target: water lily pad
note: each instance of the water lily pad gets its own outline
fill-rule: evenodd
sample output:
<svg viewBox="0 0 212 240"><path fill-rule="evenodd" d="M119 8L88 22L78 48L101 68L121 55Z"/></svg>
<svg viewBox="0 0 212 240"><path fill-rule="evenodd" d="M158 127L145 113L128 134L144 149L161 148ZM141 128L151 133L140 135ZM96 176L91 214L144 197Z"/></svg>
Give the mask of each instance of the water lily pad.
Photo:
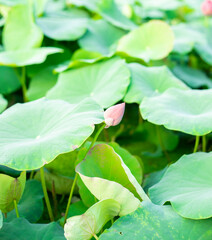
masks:
<svg viewBox="0 0 212 240"><path fill-rule="evenodd" d="M37 240L37 239L41 240L45 240L49 239L54 240L65 240L63 228L59 226L59 224L55 222L47 224L33 224L29 223L26 219L22 218L17 218L10 222L9 223L5 222L1 230L0 231L0 239L9 240L26 240L26 238L32 240Z"/></svg>
<svg viewBox="0 0 212 240"><path fill-rule="evenodd" d="M41 99L33 102L22 104L16 104L0 115L0 153L1 157L0 164L19 170L31 170L36 169L52 161L60 154L72 151L80 146L92 133L94 128L93 124L101 123L103 120L103 116L102 109L92 99L86 99L77 104L70 104L61 100L51 100Z"/></svg>
<svg viewBox="0 0 212 240"><path fill-rule="evenodd" d="M106 108L114 104L123 98L124 95L129 84L129 79L130 75L129 71L125 65L125 61L118 58L113 58L113 59L103 62L98 63L78 69L70 70L60 74L57 84L47 93L47 98L54 99L62 99L71 103L77 103L81 100L85 98L90 97L103 107Z"/></svg>
<svg viewBox="0 0 212 240"><path fill-rule="evenodd" d="M174 43L174 35L170 26L165 22L158 20L153 20L148 22L133 30L129 33L120 39L117 50L118 52L122 52L132 57L139 58L147 62L151 60L158 60L166 57L172 51Z"/></svg>
<svg viewBox="0 0 212 240"><path fill-rule="evenodd" d="M18 67L23 66L37 64L44 62L46 60L47 56L53 54L62 52L63 50L58 48L50 47L41 47L43 48L26 49L22 50L10 51L4 51L0 52L0 65L10 66L14 67Z"/></svg>
<svg viewBox="0 0 212 240"><path fill-rule="evenodd" d="M70 10L54 12L48 14L42 17L37 19L36 21L38 25L42 30L45 35L50 38L59 41L73 41L81 37L85 32L87 28L88 16L88 15L85 11L77 9L70 9Z"/></svg>
<svg viewBox="0 0 212 240"><path fill-rule="evenodd" d="M11 67L0 66L0 93L3 94L8 94L13 92L19 89L21 85L19 80L14 70L15 69L9 68Z"/></svg>
<svg viewBox="0 0 212 240"><path fill-rule="evenodd" d="M162 178L161 181L152 187L151 187L149 191L152 201L157 204L164 204L165 202L170 201L175 211L182 216L187 218L198 219L208 218L212 216L212 212L211 208L212 204L210 200L212 196L212 187L211 182L212 178L210 172L212 165L212 153L196 153L194 154L186 155L182 157L174 164L169 167Z"/></svg>
<svg viewBox="0 0 212 240"><path fill-rule="evenodd" d="M129 87L126 95L124 99L124 101L128 103L132 103L136 102L136 103L140 104L144 97L150 97L159 93L162 93L168 89L172 87L186 90L188 87L182 82L173 75L166 66L156 67L146 67L136 63L130 63L132 64L128 64L128 66L131 72L131 83Z"/></svg>
<svg viewBox="0 0 212 240"><path fill-rule="evenodd" d="M41 218L43 211L43 192L42 188L41 183L35 180L28 180L26 183L24 191L20 201L18 204L18 209L20 217L26 218L29 222L36 222ZM16 215L15 210L13 210L7 214L7 218L3 220L7 222L14 220L13 219L17 218Z"/></svg>
<svg viewBox="0 0 212 240"><path fill-rule="evenodd" d="M84 7L91 11L96 11L97 9L97 4L99 0L88 0L90 1L84 0L67 0L67 3L72 4L78 7Z"/></svg>
<svg viewBox="0 0 212 240"><path fill-rule="evenodd" d="M97 12L106 20L115 26L116 26L123 29L128 30L134 29L136 26L137 25L125 16L122 13L119 9L115 1L113 0L102 0L98 2L98 7Z"/></svg>
<svg viewBox="0 0 212 240"><path fill-rule="evenodd" d="M65 233L65 236L67 240L88 240L92 238L92 236L96 236L96 235L109 220L118 215L119 211L120 211L120 207L119 203L114 200L110 199L106 199L99 202L94 205L90 208L82 215L72 217L68 219L66 224L65 225L64 229Z"/></svg>
<svg viewBox="0 0 212 240"><path fill-rule="evenodd" d="M19 5L12 7L7 16L3 31L3 43L6 51L23 50L32 49L30 48L40 47L41 44L43 39L43 35L40 29L36 26L34 22L33 15L32 5L29 1L29 4Z"/></svg>
<svg viewBox="0 0 212 240"><path fill-rule="evenodd" d="M183 4L177 0L171 0L173 1L165 0L160 0L154 1L156 0L151 0L145 1L147 0L141 0L142 5L144 8L151 9L169 10L174 10L181 6Z"/></svg>
<svg viewBox="0 0 212 240"><path fill-rule="evenodd" d="M173 130L180 131L189 134L199 136L206 135L212 131L212 100L212 90L186 90L186 91L174 88L172 88L160 95L149 98L144 99L140 106L140 110L143 118L155 124L159 125L163 125L167 128Z"/></svg>
<svg viewBox="0 0 212 240"><path fill-rule="evenodd" d="M116 51L117 43L118 45L118 40L127 32L123 30L116 27L102 19L95 21L94 20L90 20L88 25L88 29L86 33L79 41L79 45L84 49L89 51L98 52L104 55L111 55Z"/></svg>
<svg viewBox="0 0 212 240"><path fill-rule="evenodd" d="M1 195L0 204L0 210L4 213L10 212L10 211L14 209L14 199L18 203L21 198L22 195L25 187L26 176L26 172L22 172L20 176L18 178L14 178L4 174L0 174L0 197Z"/></svg>
<svg viewBox="0 0 212 240"><path fill-rule="evenodd" d="M142 202L142 206L132 213L126 216L122 217L115 222L110 229L106 230L102 234L99 239L102 240L118 240L122 239L127 240L155 239L167 240L174 239L185 239L189 240L202 239L212 239L212 232L211 228L212 220L210 219L197 221L183 218L178 215L174 212L170 206L158 206L151 203Z"/></svg>
<svg viewBox="0 0 212 240"><path fill-rule="evenodd" d="M10 6L14 6L20 4L26 4L26 0L0 0L0 4L3 5Z"/></svg>
<svg viewBox="0 0 212 240"><path fill-rule="evenodd" d="M0 113L4 111L4 110L7 106L8 103L6 99L5 100L1 94L0 95Z"/></svg>

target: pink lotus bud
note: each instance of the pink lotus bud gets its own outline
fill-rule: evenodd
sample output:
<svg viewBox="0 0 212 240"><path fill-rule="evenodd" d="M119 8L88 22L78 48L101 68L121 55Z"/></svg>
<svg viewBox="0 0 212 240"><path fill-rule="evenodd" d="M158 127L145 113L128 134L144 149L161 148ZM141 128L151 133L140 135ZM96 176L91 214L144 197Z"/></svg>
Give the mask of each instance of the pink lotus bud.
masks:
<svg viewBox="0 0 212 240"><path fill-rule="evenodd" d="M125 103L120 103L122 104L118 104L113 106L109 108L104 112L104 116L106 125L106 129L107 128L111 126L115 126L118 125L121 121L123 117L125 109Z"/></svg>
<svg viewBox="0 0 212 240"><path fill-rule="evenodd" d="M201 6L203 14L207 16L212 16L212 0L205 0L202 4L202 8Z"/></svg>

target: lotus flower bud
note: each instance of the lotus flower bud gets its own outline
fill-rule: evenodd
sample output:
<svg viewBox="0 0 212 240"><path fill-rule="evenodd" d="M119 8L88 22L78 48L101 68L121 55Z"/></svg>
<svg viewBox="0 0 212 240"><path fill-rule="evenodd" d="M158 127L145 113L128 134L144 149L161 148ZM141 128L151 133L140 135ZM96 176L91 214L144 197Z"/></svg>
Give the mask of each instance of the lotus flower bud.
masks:
<svg viewBox="0 0 212 240"><path fill-rule="evenodd" d="M118 125L121 121L123 117L125 109L125 103L120 103L122 104L118 104L113 106L109 108L104 112L104 116L106 125L106 129L107 128L111 126L115 126Z"/></svg>
<svg viewBox="0 0 212 240"><path fill-rule="evenodd" d="M202 8L201 6L203 14L207 16L212 16L212 0L205 0L202 4Z"/></svg>

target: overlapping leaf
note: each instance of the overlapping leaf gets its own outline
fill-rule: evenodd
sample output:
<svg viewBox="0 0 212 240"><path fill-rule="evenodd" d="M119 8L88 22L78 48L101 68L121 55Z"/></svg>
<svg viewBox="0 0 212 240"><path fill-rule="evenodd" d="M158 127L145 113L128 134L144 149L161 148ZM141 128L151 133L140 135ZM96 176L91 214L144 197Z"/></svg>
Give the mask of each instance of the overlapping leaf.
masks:
<svg viewBox="0 0 212 240"><path fill-rule="evenodd" d="M52 161L59 154L72 151L80 146L93 132L93 125L103 121L103 114L101 108L95 102L90 99L85 100L77 104L70 104L61 100L51 100L41 99L33 102L22 104L17 104L6 111L0 116L0 153L1 157L0 164L19 170L29 170L36 169Z"/></svg>

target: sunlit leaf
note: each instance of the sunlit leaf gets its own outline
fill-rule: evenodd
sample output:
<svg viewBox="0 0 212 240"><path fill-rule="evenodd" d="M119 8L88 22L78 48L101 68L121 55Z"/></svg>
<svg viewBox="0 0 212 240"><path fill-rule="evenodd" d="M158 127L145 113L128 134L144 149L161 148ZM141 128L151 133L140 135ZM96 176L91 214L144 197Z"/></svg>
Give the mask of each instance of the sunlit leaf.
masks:
<svg viewBox="0 0 212 240"><path fill-rule="evenodd" d="M118 52L122 52L132 57L143 59L144 61L148 62L151 60L158 60L166 57L172 51L174 43L174 35L172 31L170 26L166 23L162 21L157 20L153 20L148 22L133 30L129 33L120 39L117 50Z"/></svg>
<svg viewBox="0 0 212 240"><path fill-rule="evenodd" d="M212 196L212 187L211 183L212 177L210 171L212 164L212 153L194 153L196 154L186 155L180 158L178 162L170 166L167 170L159 183L150 188L149 192L151 197L152 201L157 204L163 204L168 201L170 201L175 211L182 216L188 218L197 219L201 219L208 218L212 216L211 208L212 204L210 200Z"/></svg>
<svg viewBox="0 0 212 240"><path fill-rule="evenodd" d="M149 98L144 99L140 106L140 110L143 118L148 120L148 121L158 125L164 125L166 128L183 132L193 135L200 136L210 133L212 130L212 100L212 90L183 90L172 88L160 95Z"/></svg>
<svg viewBox="0 0 212 240"><path fill-rule="evenodd" d="M212 235L211 225L212 221L211 219L197 221L183 218L178 215L174 212L170 206L158 206L148 202L143 202L140 208L138 208L135 212L123 217L122 217L115 222L110 229L106 230L102 234L99 239L102 240L124 240L159 239L163 240L178 239L186 239L190 240L199 239L211 239Z"/></svg>
<svg viewBox="0 0 212 240"><path fill-rule="evenodd" d="M65 225L64 229L65 233L65 236L67 240L88 240L92 238L92 236L96 236L96 235L109 220L118 215L120 210L120 206L118 202L114 200L110 199L106 199L99 202L94 205L90 208L82 215L72 217L68 219L66 224Z"/></svg>
<svg viewBox="0 0 212 240"><path fill-rule="evenodd" d="M61 100L51 100L41 99L29 103L21 104L16 104L0 115L0 153L1 157L0 164L19 170L29 170L36 169L54 160L59 154L72 151L80 146L92 133L94 128L93 124L101 123L103 120L103 116L102 109L95 102L90 99L86 99L78 104L70 104Z"/></svg>
<svg viewBox="0 0 212 240"><path fill-rule="evenodd" d="M130 75L129 71L125 65L125 61L118 58L113 58L113 59L88 66L81 68L67 71L60 74L57 84L46 94L47 98L54 99L62 99L69 102L73 104L78 102L83 99L89 97L95 100L99 104L103 107L106 108L114 104L123 98L124 95L129 84L129 79Z"/></svg>
<svg viewBox="0 0 212 240"><path fill-rule="evenodd" d="M131 83L129 87L126 95L124 99L125 102L130 103L136 102L136 103L140 104L144 97L150 97L157 94L162 93L168 89L172 87L182 89L188 89L188 87L182 82L173 75L166 66L156 67L146 67L136 63L132 63L128 65L128 66L131 72Z"/></svg>
<svg viewBox="0 0 212 240"><path fill-rule="evenodd" d="M15 6L10 10L4 26L3 35L3 43L6 51L23 50L30 49L36 47L40 47L41 44L43 39L43 35L40 29L35 25L33 17L33 13L31 3L29 2L28 4Z"/></svg>

